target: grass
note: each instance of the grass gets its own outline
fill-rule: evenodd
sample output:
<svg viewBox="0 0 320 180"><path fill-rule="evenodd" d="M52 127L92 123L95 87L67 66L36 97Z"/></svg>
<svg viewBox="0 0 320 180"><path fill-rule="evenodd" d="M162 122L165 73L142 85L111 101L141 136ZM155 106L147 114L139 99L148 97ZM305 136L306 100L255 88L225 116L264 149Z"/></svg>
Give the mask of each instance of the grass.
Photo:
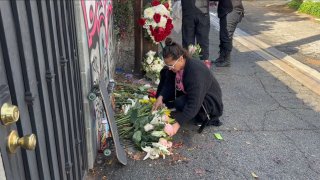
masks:
<svg viewBox="0 0 320 180"><path fill-rule="evenodd" d="M298 10L300 12L312 15L316 17L320 17L320 2L313 2L308 0L303 2L300 0L293 0L287 5L291 8Z"/></svg>

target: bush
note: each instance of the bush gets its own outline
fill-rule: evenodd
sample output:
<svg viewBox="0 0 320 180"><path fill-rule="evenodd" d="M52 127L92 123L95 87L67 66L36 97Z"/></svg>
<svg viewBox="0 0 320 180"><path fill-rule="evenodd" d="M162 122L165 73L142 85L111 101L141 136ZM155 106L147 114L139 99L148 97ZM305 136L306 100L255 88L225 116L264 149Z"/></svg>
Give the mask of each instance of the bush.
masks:
<svg viewBox="0 0 320 180"><path fill-rule="evenodd" d="M312 15L318 17L320 17L320 2L314 2L310 0L305 1L301 0L292 0L292 1L288 3L288 5L289 7L299 11L300 12Z"/></svg>
<svg viewBox="0 0 320 180"><path fill-rule="evenodd" d="M300 6L298 10L301 12L308 14L313 15L317 17L320 17L320 2L304 1L306 2L303 2Z"/></svg>
<svg viewBox="0 0 320 180"><path fill-rule="evenodd" d="M303 1L301 0L293 0L289 2L288 5L289 7L294 9L297 10L298 10Z"/></svg>

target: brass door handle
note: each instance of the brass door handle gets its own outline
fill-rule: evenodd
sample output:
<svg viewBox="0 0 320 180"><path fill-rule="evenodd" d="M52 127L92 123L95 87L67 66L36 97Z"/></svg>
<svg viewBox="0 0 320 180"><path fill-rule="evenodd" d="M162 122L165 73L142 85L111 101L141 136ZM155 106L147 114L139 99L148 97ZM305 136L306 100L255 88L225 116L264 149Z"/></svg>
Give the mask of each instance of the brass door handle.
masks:
<svg viewBox="0 0 320 180"><path fill-rule="evenodd" d="M34 150L36 146L36 135L32 134L28 135L25 136L20 138L18 135L17 131L13 130L9 135L8 138L7 147L10 153L15 153L17 148L20 146L25 149L30 150Z"/></svg>
<svg viewBox="0 0 320 180"><path fill-rule="evenodd" d="M2 122L2 124L7 126L7 125L17 122L19 118L19 110L17 106L8 104L9 103L4 103L1 108L0 113L1 114L0 118Z"/></svg>

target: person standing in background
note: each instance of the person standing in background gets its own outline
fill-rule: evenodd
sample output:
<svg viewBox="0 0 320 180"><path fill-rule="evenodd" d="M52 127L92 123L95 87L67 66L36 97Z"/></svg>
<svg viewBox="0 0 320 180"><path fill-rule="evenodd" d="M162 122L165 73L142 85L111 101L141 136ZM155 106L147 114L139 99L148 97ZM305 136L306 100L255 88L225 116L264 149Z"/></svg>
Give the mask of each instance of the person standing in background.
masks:
<svg viewBox="0 0 320 180"><path fill-rule="evenodd" d="M187 50L189 45L195 45L196 42L200 45L201 49L200 60L204 60L205 64L209 67L211 66L211 62L209 60L209 36L210 26L209 5L208 0L181 0L182 12L182 45ZM212 1L214 0L209 0Z"/></svg>
<svg viewBox="0 0 320 180"><path fill-rule="evenodd" d="M230 66L230 55L233 47L233 43L232 43L235 30L239 22L241 22L241 21L244 16L244 8L242 4L242 0L215 0L215 5L216 5L218 1L218 16L220 20L219 22L220 26L220 43L219 48L220 46L219 56L214 62L217 67L225 67Z"/></svg>

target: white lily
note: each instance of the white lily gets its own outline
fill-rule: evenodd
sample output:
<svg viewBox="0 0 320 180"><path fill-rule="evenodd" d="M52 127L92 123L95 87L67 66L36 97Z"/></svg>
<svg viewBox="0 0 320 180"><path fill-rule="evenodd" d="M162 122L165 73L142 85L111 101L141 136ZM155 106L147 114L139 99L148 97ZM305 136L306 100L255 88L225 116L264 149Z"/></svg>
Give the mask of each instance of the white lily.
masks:
<svg viewBox="0 0 320 180"><path fill-rule="evenodd" d="M150 124L154 125L158 125L161 124L162 120L161 122L161 117L157 114L155 114L155 115L150 123Z"/></svg>
<svg viewBox="0 0 320 180"><path fill-rule="evenodd" d="M147 154L144 158L143 160L145 160L149 158L151 159L155 159L159 158L161 151L159 149L155 148L151 148L150 146L145 146L147 147L141 149L146 152L147 152Z"/></svg>
<svg viewBox="0 0 320 180"><path fill-rule="evenodd" d="M128 111L130 110L132 106L129 104L128 105L124 105L122 106L124 114L127 115Z"/></svg>
<svg viewBox="0 0 320 180"><path fill-rule="evenodd" d="M152 57L157 53L154 51L150 51L152 50L148 51L147 55L148 57Z"/></svg>
<svg viewBox="0 0 320 180"><path fill-rule="evenodd" d="M137 101L129 98L129 99L126 100L131 102L131 104L132 107L135 106Z"/></svg>
<svg viewBox="0 0 320 180"><path fill-rule="evenodd" d="M166 155L170 155L170 151L168 151L167 147L159 143L152 143L153 147L155 148L155 147L159 149L162 153Z"/></svg>
<svg viewBox="0 0 320 180"><path fill-rule="evenodd" d="M146 132L150 131L154 129L154 126L151 124L147 123L144 127L144 129Z"/></svg>

